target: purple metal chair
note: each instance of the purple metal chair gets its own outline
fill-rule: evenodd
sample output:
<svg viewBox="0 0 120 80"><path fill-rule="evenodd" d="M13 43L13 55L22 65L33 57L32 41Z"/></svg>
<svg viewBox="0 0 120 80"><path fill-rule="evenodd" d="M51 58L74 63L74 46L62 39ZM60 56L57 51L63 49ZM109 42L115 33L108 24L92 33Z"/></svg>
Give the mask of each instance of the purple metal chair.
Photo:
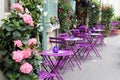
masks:
<svg viewBox="0 0 120 80"><path fill-rule="evenodd" d="M68 38L68 33L60 33L58 36L61 38Z"/></svg>
<svg viewBox="0 0 120 80"><path fill-rule="evenodd" d="M69 46L68 48L67 43L65 39L65 38L58 37L60 38L53 37L49 37L51 45L54 44L58 45L59 43L60 48L64 50L72 50L72 51L74 50L70 47L74 45ZM69 59L67 64L71 66L70 67L73 71L73 67L74 65L72 59L73 59L77 58L76 55L72 56L74 55L70 56L69 55ZM80 65L79 64L81 63L76 62L79 60L77 59L77 61L75 61L79 68L81 69Z"/></svg>
<svg viewBox="0 0 120 80"><path fill-rule="evenodd" d="M96 29L100 29L105 30L106 29L105 25L99 24L95 25L95 27Z"/></svg>
<svg viewBox="0 0 120 80"><path fill-rule="evenodd" d="M79 28L78 31L74 31L74 32L77 36L78 37L83 38L82 41L81 41L78 43L79 47L78 45L79 48L78 53L82 59L85 58L89 55L90 51L94 50L95 54L96 54L96 56L98 56L97 53L98 52L94 49L92 45L93 45L93 42L88 41L90 40L90 37L86 36L86 34L85 29L83 32L83 29ZM85 57L85 55L86 55L86 56Z"/></svg>
<svg viewBox="0 0 120 80"><path fill-rule="evenodd" d="M53 79L56 75L54 73L50 73L46 71L39 71L38 74L38 80L55 80Z"/></svg>
<svg viewBox="0 0 120 80"><path fill-rule="evenodd" d="M54 77L56 77L56 74L55 74L49 71L51 70L46 68L49 68L45 66L47 65L44 65L44 61L42 64L41 62L41 65L43 69L43 70L38 71L38 80L54 80Z"/></svg>
<svg viewBox="0 0 120 80"><path fill-rule="evenodd" d="M97 24L99 25L95 25L95 27L93 27L92 31L95 33L99 33L103 35L99 36L99 40L96 42L100 45L102 45L106 46L104 42L105 33L104 35L104 33L106 28L105 25Z"/></svg>

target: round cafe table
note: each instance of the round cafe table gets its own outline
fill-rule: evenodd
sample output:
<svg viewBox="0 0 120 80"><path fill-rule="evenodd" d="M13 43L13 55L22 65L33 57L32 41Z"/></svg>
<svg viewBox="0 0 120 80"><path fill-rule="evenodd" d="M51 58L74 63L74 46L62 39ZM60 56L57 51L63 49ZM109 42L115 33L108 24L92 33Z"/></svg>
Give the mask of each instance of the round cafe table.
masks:
<svg viewBox="0 0 120 80"><path fill-rule="evenodd" d="M41 55L42 55L45 61L45 62L49 63L50 66L49 66L51 70L50 72L55 74L58 80L63 80L63 79L59 73L58 70L59 69L64 66L64 65L67 61L69 59L69 55L70 56L74 54L72 51L68 50L59 50L58 53L55 53L51 50L45 50L43 51L42 51ZM58 58L56 63L54 63L54 60L52 60L51 56L57 58Z"/></svg>
<svg viewBox="0 0 120 80"><path fill-rule="evenodd" d="M97 57L101 58L101 57L96 47L96 44L99 38L101 38L102 34L98 33L87 33L86 36L88 37L86 37L89 43L90 45L91 43L91 48L95 53Z"/></svg>
<svg viewBox="0 0 120 80"><path fill-rule="evenodd" d="M78 54L78 49L80 49L80 47L76 44L80 43L78 42L84 39L77 37L73 38L65 38L65 39L67 43L66 42L67 46L67 47L71 47L69 49L73 51L74 53L74 54L71 58L71 59L75 59L75 61L80 70L81 70L81 66L80 68L81 63L77 54ZM68 44L71 42L73 42L73 45L71 46Z"/></svg>

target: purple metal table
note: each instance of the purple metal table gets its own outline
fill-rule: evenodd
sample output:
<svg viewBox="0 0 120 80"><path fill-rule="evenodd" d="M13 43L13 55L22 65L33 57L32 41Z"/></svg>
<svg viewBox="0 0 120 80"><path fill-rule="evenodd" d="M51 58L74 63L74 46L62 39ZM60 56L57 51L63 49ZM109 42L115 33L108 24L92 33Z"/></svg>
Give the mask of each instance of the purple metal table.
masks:
<svg viewBox="0 0 120 80"><path fill-rule="evenodd" d="M106 30L100 29L94 29L95 32L101 33L105 31Z"/></svg>
<svg viewBox="0 0 120 80"><path fill-rule="evenodd" d="M70 48L70 51L71 49L74 53L74 55L70 58L73 59L77 59L75 61L79 68L80 69L81 69L80 64L81 66L81 63L79 59L77 53L79 52L76 50L79 50L77 49L81 47L77 47L78 42L81 40L82 40L82 38L76 37L74 38L67 38L65 39L67 43L68 47L69 46L69 42L73 42L73 44Z"/></svg>
<svg viewBox="0 0 120 80"><path fill-rule="evenodd" d="M56 75L57 79L59 80L63 80L61 76L58 71L59 68L62 68L59 66L63 66L63 64L68 60L69 56L73 55L74 53L72 51L68 50L59 50L58 53L55 53L51 50L44 50L41 55L42 55L45 61L50 64L51 73L57 74ZM58 61L55 65L53 61L51 58L51 56L54 57L58 57L57 61L58 59Z"/></svg>
<svg viewBox="0 0 120 80"><path fill-rule="evenodd" d="M96 46L95 46L99 38L95 38L103 35L99 33L92 33L88 34L87 32L86 36L88 37L86 37L88 41L91 45L91 51L92 49L95 53L97 57L101 58L101 57L97 49L96 50ZM88 54L87 55L88 57Z"/></svg>

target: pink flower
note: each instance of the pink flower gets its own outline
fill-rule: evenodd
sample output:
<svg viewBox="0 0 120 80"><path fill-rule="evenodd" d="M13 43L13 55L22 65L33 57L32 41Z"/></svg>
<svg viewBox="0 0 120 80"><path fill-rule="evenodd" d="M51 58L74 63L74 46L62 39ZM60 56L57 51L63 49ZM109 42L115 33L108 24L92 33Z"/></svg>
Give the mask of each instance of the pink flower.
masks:
<svg viewBox="0 0 120 80"><path fill-rule="evenodd" d="M21 41L22 40L14 40L14 46L21 47L23 45Z"/></svg>
<svg viewBox="0 0 120 80"><path fill-rule="evenodd" d="M33 50L31 50L30 48L26 50L23 50L23 54L24 58L30 58L31 55Z"/></svg>
<svg viewBox="0 0 120 80"><path fill-rule="evenodd" d="M16 61L17 62L21 62L23 59L23 52L19 50L18 51L14 51L12 52L13 54L12 59Z"/></svg>
<svg viewBox="0 0 120 80"><path fill-rule="evenodd" d="M38 42L37 41L35 38L31 38L30 40L29 38L27 45L28 43L28 46L34 45Z"/></svg>
<svg viewBox="0 0 120 80"><path fill-rule="evenodd" d="M27 62L26 62L20 66L20 71L25 74L29 74L32 70L33 69L32 65Z"/></svg>
<svg viewBox="0 0 120 80"><path fill-rule="evenodd" d="M17 12L22 12L23 14L24 10L24 9L21 4L17 3L13 4L11 8L14 10L19 11Z"/></svg>
<svg viewBox="0 0 120 80"><path fill-rule="evenodd" d="M28 14L24 14L22 17L25 23L31 25L29 26L34 26L33 22L33 18Z"/></svg>

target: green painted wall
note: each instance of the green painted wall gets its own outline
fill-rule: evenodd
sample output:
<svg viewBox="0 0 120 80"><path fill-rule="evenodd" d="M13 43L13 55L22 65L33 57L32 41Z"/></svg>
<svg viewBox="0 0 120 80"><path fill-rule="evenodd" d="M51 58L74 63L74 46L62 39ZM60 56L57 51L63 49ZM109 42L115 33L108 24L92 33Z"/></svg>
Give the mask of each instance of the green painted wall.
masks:
<svg viewBox="0 0 120 80"><path fill-rule="evenodd" d="M43 27L44 29L42 33L43 37L42 42L42 49L45 50L47 49L47 43L46 45L47 40L46 39L47 37L46 32L46 28L51 27L48 22L47 24L47 21L50 21L50 17L52 16L56 16L57 18L58 12L57 14L58 10L57 12L58 8L58 5L57 0L46 0L47 2L46 4L45 2L44 9L47 13L47 16L44 16L43 19Z"/></svg>
<svg viewBox="0 0 120 80"><path fill-rule="evenodd" d="M48 6L47 4L48 10L47 8L48 12L48 21L51 16L56 16L57 18L58 14L57 11L58 13L57 9L58 11L58 5L57 0L48 0L48 4L47 2Z"/></svg>

